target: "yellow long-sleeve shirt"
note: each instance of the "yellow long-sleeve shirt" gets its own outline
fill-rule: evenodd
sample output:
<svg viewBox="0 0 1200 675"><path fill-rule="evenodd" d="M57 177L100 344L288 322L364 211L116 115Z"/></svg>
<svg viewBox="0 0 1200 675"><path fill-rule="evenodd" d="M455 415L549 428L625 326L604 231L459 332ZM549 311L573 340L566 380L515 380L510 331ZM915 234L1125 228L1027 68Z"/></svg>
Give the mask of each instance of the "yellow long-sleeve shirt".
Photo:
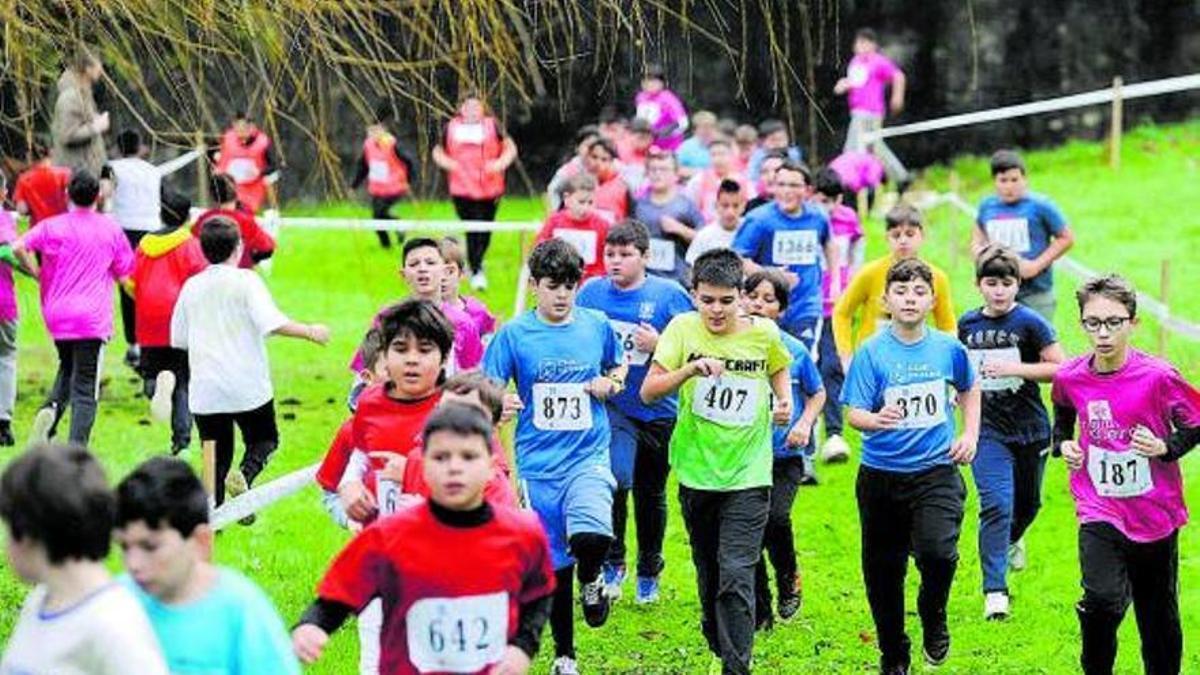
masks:
<svg viewBox="0 0 1200 675"><path fill-rule="evenodd" d="M854 277L835 305L832 317L834 336L838 355L847 358L869 337L875 333L880 324L888 322L891 318L884 305L887 272L895 258L889 255L867 263ZM935 301L932 313L934 326L940 330L953 333L957 325L952 303L950 283L947 274L931 264ZM853 334L853 325L857 317L857 334Z"/></svg>

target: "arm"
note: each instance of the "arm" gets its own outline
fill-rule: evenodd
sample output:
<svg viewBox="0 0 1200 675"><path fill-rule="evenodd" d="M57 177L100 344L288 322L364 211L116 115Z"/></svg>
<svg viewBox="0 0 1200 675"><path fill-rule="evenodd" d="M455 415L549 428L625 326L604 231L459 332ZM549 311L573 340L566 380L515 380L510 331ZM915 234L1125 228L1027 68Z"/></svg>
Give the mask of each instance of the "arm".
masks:
<svg viewBox="0 0 1200 675"><path fill-rule="evenodd" d="M864 274L860 273L854 276L845 291L836 302L833 310L832 321L836 348L839 356L844 362L848 362L853 352L853 317L865 303L868 285Z"/></svg>
<svg viewBox="0 0 1200 675"><path fill-rule="evenodd" d="M981 374L990 377L1018 377L1030 381L1047 383L1052 381L1065 357L1064 351L1059 343L1055 342L1045 346L1040 353L1040 362L1036 363L991 362L985 361L981 368Z"/></svg>
<svg viewBox="0 0 1200 675"><path fill-rule="evenodd" d="M977 223L972 229L971 251L973 257L976 257L985 246L989 243L989 239L981 223Z"/></svg>
<svg viewBox="0 0 1200 675"><path fill-rule="evenodd" d="M491 164L490 169L496 172L506 171L516 159L518 155L517 146L511 137L505 136L502 142L502 150L500 155Z"/></svg>
<svg viewBox="0 0 1200 675"><path fill-rule="evenodd" d="M786 441L792 447L802 447L808 445L817 418L824 406L827 398L825 390L821 389L807 398L801 414L788 433Z"/></svg>
<svg viewBox="0 0 1200 675"><path fill-rule="evenodd" d="M948 276L940 272L935 272L935 289L934 322L937 329L946 333L955 334L957 326L956 314L953 307L952 292Z"/></svg>
<svg viewBox="0 0 1200 675"><path fill-rule="evenodd" d="M325 345L329 340L330 335L329 330L326 326L319 324L305 324L293 321L289 321L270 333L286 337L301 338L320 345Z"/></svg>
<svg viewBox="0 0 1200 675"><path fill-rule="evenodd" d="M440 168L448 172L456 170L458 166L457 162L446 153L442 145L435 145L432 151L432 158L435 164Z"/></svg>
<svg viewBox="0 0 1200 675"><path fill-rule="evenodd" d="M773 423L782 426L790 422L793 405L790 372L788 367L782 367L770 376L770 384L774 397L774 406L772 412Z"/></svg>
<svg viewBox="0 0 1200 675"><path fill-rule="evenodd" d="M353 189L357 189L367 177L369 172L369 166L365 154L362 154L359 160L355 175L351 182L350 187Z"/></svg>
<svg viewBox="0 0 1200 675"><path fill-rule="evenodd" d="M12 253L19 262L31 276L37 277L40 271L36 255L25 246L23 240L19 239L12 245Z"/></svg>
<svg viewBox="0 0 1200 675"><path fill-rule="evenodd" d="M1062 456L1070 470L1079 470L1083 463L1083 451L1073 439L1075 423L1077 418L1077 412L1073 407L1055 402L1054 407L1054 420L1051 449L1053 456Z"/></svg>
<svg viewBox="0 0 1200 675"><path fill-rule="evenodd" d="M824 248L826 263L826 269L830 271L829 277L830 281L830 297L835 299L840 296L842 291L841 284L840 266L838 264L838 252L836 243L834 237L828 236Z"/></svg>
<svg viewBox="0 0 1200 675"><path fill-rule="evenodd" d="M348 620L354 609L348 605L336 601L317 598L304 612L297 626L292 632L293 649L302 662L310 664L319 659L325 645L328 641L329 635L337 630Z"/></svg>
<svg viewBox="0 0 1200 675"><path fill-rule="evenodd" d="M519 605L517 633L507 642L510 646L518 649L531 659L537 655L540 645L542 633L546 622L549 618L553 597L553 592L538 599Z"/></svg>
<svg viewBox="0 0 1200 675"><path fill-rule="evenodd" d="M77 91L63 91L57 99L55 107L55 118L56 122L54 133L66 146L78 146L90 143L92 138L103 133L107 130L109 125L108 114L103 113L93 117L84 117L82 111L84 103L81 94ZM70 100L73 96L76 100Z"/></svg>
<svg viewBox="0 0 1200 675"><path fill-rule="evenodd" d="M1043 271L1064 255L1073 245L1075 240L1072 230L1065 225L1058 235L1054 236L1049 246L1036 258L1028 262L1028 268L1022 270L1022 277L1027 278L1032 278Z"/></svg>
<svg viewBox="0 0 1200 675"><path fill-rule="evenodd" d="M904 104L906 89L906 77L903 72L897 68L893 76L891 83L891 88L890 107L892 114L899 114L903 108Z"/></svg>
<svg viewBox="0 0 1200 675"><path fill-rule="evenodd" d="M886 406L877 413L853 406L848 406L846 420L851 426L860 431L871 432L892 429L901 418L898 410L891 406Z"/></svg>
<svg viewBox="0 0 1200 675"><path fill-rule="evenodd" d="M700 374L700 365L702 361L692 361L673 371L668 371L658 362L653 362L643 382L640 392L642 400L647 404L652 404L676 392L688 379Z"/></svg>
<svg viewBox="0 0 1200 675"><path fill-rule="evenodd" d="M962 434L951 444L950 456L956 463L965 464L972 462L976 452L980 428L981 406L982 395L980 383L977 379L969 389L958 393L958 401L961 411L963 426Z"/></svg>
<svg viewBox="0 0 1200 675"><path fill-rule="evenodd" d="M31 277L35 276L26 266L22 260L16 256L10 243L0 244L0 261L21 273Z"/></svg>

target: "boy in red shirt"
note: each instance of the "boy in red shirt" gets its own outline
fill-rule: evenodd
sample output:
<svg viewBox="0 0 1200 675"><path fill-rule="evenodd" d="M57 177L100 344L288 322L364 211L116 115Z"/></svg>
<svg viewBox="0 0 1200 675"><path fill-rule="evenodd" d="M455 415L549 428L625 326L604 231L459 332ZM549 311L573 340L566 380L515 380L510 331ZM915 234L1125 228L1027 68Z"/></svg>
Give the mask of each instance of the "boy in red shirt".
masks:
<svg viewBox="0 0 1200 675"><path fill-rule="evenodd" d="M170 325L173 311L184 281L207 268L208 262L204 256L198 240L185 225L191 208L191 200L178 192L163 193L160 217L164 228L143 236L136 251L133 275L136 341L141 348L141 365L145 394L151 398L151 414L160 421L170 420L172 428L171 454L176 455L189 446L192 421L188 405L188 385L190 376L186 351L170 347Z"/></svg>
<svg viewBox="0 0 1200 675"><path fill-rule="evenodd" d="M592 207L597 180L589 174L580 174L569 179L561 189L563 208L549 216L537 236L536 244L556 237L565 241L580 253L584 263L584 281L593 276L603 276L605 272L602 253L610 222Z"/></svg>
<svg viewBox="0 0 1200 675"><path fill-rule="evenodd" d="M233 178L225 174L215 174L210 181L210 196L217 206L201 214L193 227L193 234L198 237L205 223L213 217L224 216L233 220L238 226L243 246L243 254L238 266L244 269L251 269L258 263L272 257L275 249L275 242L272 236L258 224L252 211L238 201L236 184Z"/></svg>
<svg viewBox="0 0 1200 675"><path fill-rule="evenodd" d="M41 144L34 144L31 149L33 164L19 176L15 184L12 198L18 212L30 217L30 228L41 220L67 212L68 206L67 188L71 173L69 168L52 166L50 152Z"/></svg>
<svg viewBox="0 0 1200 675"><path fill-rule="evenodd" d="M430 500L369 526L340 553L318 587L317 598L305 612L293 634L294 651L307 664L319 658L330 634L375 597L382 598L384 615L379 672L400 674L434 672L481 673L512 675L528 673L550 610L555 579L546 536L534 515L487 502L483 489L494 470L490 447L493 430L488 418L474 407L453 403L435 412L421 434L427 452L423 475L430 488Z"/></svg>

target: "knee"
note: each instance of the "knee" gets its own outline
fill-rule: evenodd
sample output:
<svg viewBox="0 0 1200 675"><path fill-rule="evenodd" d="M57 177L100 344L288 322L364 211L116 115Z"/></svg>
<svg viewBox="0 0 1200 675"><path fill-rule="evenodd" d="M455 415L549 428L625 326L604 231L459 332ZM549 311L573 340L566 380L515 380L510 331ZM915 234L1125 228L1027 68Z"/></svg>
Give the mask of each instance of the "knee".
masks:
<svg viewBox="0 0 1200 675"><path fill-rule="evenodd" d="M569 545L575 557L584 560L599 560L606 555L614 537L603 534L588 532L574 534L569 537Z"/></svg>
<svg viewBox="0 0 1200 675"><path fill-rule="evenodd" d="M1122 589L1115 588L1085 588L1083 596L1078 606L1084 612L1094 614L1123 615L1127 609L1129 603L1129 599Z"/></svg>
<svg viewBox="0 0 1200 675"><path fill-rule="evenodd" d="M1001 487L980 487L979 492L980 515L983 520L992 521L1011 518L1013 514L1013 504L1011 496L1011 492Z"/></svg>

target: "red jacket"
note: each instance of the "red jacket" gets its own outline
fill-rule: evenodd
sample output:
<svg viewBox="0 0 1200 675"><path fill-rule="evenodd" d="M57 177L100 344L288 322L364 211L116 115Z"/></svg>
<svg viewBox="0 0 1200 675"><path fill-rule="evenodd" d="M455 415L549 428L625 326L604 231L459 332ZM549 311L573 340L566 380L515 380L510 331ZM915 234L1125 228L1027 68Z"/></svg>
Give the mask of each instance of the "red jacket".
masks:
<svg viewBox="0 0 1200 675"><path fill-rule="evenodd" d="M208 266L198 241L185 226L168 233L149 233L142 238L135 253L135 263L132 279L134 284L136 340L138 345L145 347L169 347L171 317L180 292L185 281Z"/></svg>
<svg viewBox="0 0 1200 675"><path fill-rule="evenodd" d="M203 224L209 219L216 216L225 216L235 221L238 225L244 246L242 258L239 262L239 267L247 269L253 268L257 262L271 256L275 249L275 240L258 223L253 214L241 208L231 210L219 208L213 208L201 214L193 227L193 234L199 237Z"/></svg>
<svg viewBox="0 0 1200 675"><path fill-rule="evenodd" d="M564 208L550 215L537 235L537 244L555 237L568 241L580 254L584 261L584 280L596 276L603 276L605 272L603 257L604 244L609 228L609 222L594 209L589 211L584 220L575 220L568 210Z"/></svg>
<svg viewBox="0 0 1200 675"><path fill-rule="evenodd" d="M36 164L18 177L12 195L13 202L24 202L28 207L30 218L30 227L42 220L66 212L68 208L67 188L71 173L69 168Z"/></svg>

